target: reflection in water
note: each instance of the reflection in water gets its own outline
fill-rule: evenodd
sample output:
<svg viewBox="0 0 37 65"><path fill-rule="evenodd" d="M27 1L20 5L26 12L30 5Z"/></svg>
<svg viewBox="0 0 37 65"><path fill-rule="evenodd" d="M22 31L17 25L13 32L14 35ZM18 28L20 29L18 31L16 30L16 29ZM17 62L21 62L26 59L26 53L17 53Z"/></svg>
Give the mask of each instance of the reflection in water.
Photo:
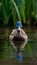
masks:
<svg viewBox="0 0 37 65"><path fill-rule="evenodd" d="M15 62L15 64L17 60L13 58L17 58L16 57L16 51L10 44L9 40L9 36L11 32L12 29L10 28L0 28L0 59L8 59L11 63L11 61ZM25 59L27 58L37 58L37 28L35 27L30 28L32 27L25 27L24 29L28 36L28 40L29 40L24 50L22 50L23 57L23 61L21 62L24 62L24 58L26 62L30 62L30 59L29 60L29 61ZM15 60L13 61L12 59L13 59ZM7 63L9 62L7 61L6 61ZM9 59L10 59L11 60L9 60ZM34 60L35 60L36 59L34 59ZM0 62L1 62L1 61L0 60ZM31 60L31 62L32 62L32 61ZM27 64L26 63L26 65L27 65Z"/></svg>

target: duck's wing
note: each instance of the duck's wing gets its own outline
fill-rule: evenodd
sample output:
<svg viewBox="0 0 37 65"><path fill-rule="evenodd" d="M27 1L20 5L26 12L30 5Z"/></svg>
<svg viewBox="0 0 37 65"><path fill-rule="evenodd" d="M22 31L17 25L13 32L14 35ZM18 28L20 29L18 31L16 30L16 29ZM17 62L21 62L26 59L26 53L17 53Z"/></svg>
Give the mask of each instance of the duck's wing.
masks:
<svg viewBox="0 0 37 65"><path fill-rule="evenodd" d="M10 40L10 44L16 49L16 48L13 42L13 39L16 33L16 29L12 30L12 31L9 37Z"/></svg>
<svg viewBox="0 0 37 65"><path fill-rule="evenodd" d="M25 40L23 44L22 43L21 48L24 48L28 41L28 37L26 33L23 31L25 30L21 30L21 35L24 40Z"/></svg>
<svg viewBox="0 0 37 65"><path fill-rule="evenodd" d="M12 30L12 31L9 37L9 38L11 42L13 38L16 34L16 29Z"/></svg>

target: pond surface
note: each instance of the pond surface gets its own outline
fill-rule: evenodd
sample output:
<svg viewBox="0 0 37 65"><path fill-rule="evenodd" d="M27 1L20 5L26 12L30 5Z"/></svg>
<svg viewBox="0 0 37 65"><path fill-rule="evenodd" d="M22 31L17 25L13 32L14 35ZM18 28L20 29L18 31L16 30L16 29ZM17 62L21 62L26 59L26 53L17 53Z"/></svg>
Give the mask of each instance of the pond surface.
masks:
<svg viewBox="0 0 37 65"><path fill-rule="evenodd" d="M18 62L16 58L16 51L11 45L9 40L9 36L12 30L12 28L6 27L0 28L0 65L13 65L11 64L15 65L19 64L18 65L22 64L23 65L32 65L30 64L35 65L37 65L37 27L28 27L30 26L26 27L23 28L26 33L27 33L28 37L28 42L25 47L24 50L22 50L23 59L22 62Z"/></svg>

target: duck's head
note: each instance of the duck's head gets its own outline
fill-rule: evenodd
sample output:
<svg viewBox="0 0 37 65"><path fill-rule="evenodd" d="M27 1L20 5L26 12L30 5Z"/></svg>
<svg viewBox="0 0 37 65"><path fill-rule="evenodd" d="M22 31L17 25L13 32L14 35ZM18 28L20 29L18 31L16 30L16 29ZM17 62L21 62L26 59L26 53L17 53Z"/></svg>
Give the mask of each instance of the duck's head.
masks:
<svg viewBox="0 0 37 65"><path fill-rule="evenodd" d="M22 27L22 25L21 21L17 21L16 24L17 33L18 31L19 33Z"/></svg>

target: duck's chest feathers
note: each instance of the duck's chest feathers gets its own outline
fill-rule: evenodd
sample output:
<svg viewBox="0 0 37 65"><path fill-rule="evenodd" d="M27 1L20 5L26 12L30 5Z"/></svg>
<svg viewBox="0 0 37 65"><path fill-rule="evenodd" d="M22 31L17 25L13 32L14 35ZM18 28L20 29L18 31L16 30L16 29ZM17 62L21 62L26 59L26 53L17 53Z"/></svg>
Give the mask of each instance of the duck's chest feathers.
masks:
<svg viewBox="0 0 37 65"><path fill-rule="evenodd" d="M17 33L15 37L14 35L13 41L17 41L15 42L19 41L18 42L24 41L26 40L22 37L24 36L20 36L22 35L21 32L19 33Z"/></svg>
<svg viewBox="0 0 37 65"><path fill-rule="evenodd" d="M18 32L16 36L14 36L13 41L14 44L18 46L19 46L25 42L25 39L21 36L20 32L19 34Z"/></svg>

